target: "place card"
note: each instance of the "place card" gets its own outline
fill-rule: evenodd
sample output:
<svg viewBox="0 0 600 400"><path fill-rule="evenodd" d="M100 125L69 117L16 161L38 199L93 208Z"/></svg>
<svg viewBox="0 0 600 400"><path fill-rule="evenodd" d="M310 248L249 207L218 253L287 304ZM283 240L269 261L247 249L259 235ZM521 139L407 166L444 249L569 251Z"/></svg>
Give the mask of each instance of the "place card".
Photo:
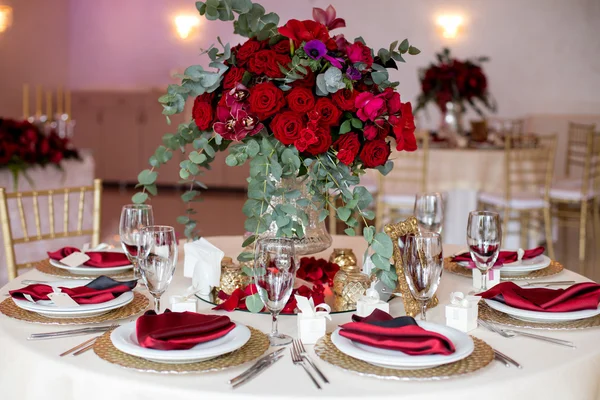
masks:
<svg viewBox="0 0 600 400"><path fill-rule="evenodd" d="M84 253L80 252L75 252L60 260L61 263L73 268L78 267L82 265L89 260L91 258Z"/></svg>
<svg viewBox="0 0 600 400"><path fill-rule="evenodd" d="M493 268L488 271L487 288L489 289L496 285L500 283L500 279L501 275L500 269L495 269ZM482 273L479 269L475 268L472 271L473 283L473 287L477 290L481 290Z"/></svg>
<svg viewBox="0 0 600 400"><path fill-rule="evenodd" d="M61 307L76 307L80 305L68 295L68 294L60 292L56 292L48 294L48 297L56 306Z"/></svg>
<svg viewBox="0 0 600 400"><path fill-rule="evenodd" d="M171 311L176 312L183 312L187 311L192 312L197 312L197 299L193 296L185 296L175 295L170 297L170 307Z"/></svg>

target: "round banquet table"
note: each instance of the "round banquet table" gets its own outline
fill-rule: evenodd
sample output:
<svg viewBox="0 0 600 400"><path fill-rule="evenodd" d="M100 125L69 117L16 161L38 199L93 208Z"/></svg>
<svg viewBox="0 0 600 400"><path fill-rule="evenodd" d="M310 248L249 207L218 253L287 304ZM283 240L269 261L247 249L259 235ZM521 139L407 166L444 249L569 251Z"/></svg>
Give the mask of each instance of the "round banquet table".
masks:
<svg viewBox="0 0 600 400"><path fill-rule="evenodd" d="M508 368L496 361L476 373L443 381L411 382L391 381L359 376L331 366L312 354L313 359L332 383L323 385L323 390L317 390L301 367L293 366L288 351L284 358L255 379L233 391L226 382L247 368L250 364L219 372L185 375L166 375L136 372L108 363L89 351L79 356L58 357L59 353L84 341L86 336L36 341L26 341L29 334L70 328L65 326L31 324L0 315L0 400L67 400L71 399L100 400L121 400L276 399L309 399L322 398L346 400L367 398L431 400L448 399L487 399L600 399L600 328L575 331L539 331L545 335L572 341L577 345L574 349L520 337L508 339L480 328L470 332L474 336L483 339L493 347L511 356L523 365L523 369ZM459 290L465 292L470 291L470 279L445 273L438 291L441 305L428 312L428 320L444 324L444 305L449 302L450 292ZM228 314L232 319L267 332L270 328L270 316L237 311ZM230 256L240 252L241 237L206 238ZM190 280L183 277L183 254L174 279L164 299L173 294L181 294L190 284ZM359 255L366 249L363 239L336 236L332 247L350 247ZM17 278L1 289L2 299L9 289L20 287L22 279L49 279L35 270ZM283 315L280 319L280 331L296 336L296 317ZM337 325L350 321L351 313L335 314L327 327L330 333ZM582 281L586 278L566 270L552 279L561 280L571 279ZM401 298L391 301L390 312L396 316L404 314ZM198 312L211 313L209 304L198 301ZM445 254L454 253L459 247L446 245ZM331 249L318 255L327 258ZM306 346L311 354L312 346Z"/></svg>

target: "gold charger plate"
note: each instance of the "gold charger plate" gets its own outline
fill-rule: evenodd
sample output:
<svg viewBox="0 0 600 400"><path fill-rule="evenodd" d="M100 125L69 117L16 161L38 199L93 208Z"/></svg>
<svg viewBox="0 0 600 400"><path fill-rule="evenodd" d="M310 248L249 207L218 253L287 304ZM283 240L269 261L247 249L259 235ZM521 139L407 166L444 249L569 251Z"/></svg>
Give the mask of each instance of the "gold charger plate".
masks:
<svg viewBox="0 0 600 400"><path fill-rule="evenodd" d="M198 373L218 371L238 366L256 359L263 355L269 349L269 339L265 334L249 326L252 335L246 344L237 350L206 361L191 363L176 364L158 363L124 353L117 349L112 343L110 336L111 332L107 332L100 337L95 343L93 349L96 354L102 359L125 368L143 372L177 374Z"/></svg>
<svg viewBox="0 0 600 400"><path fill-rule="evenodd" d="M473 352L467 357L456 362L432 368L411 370L398 370L376 366L347 355L342 352L335 346L331 340L331 334L327 334L316 343L314 350L319 357L326 362L347 371L364 376L393 380L414 381L439 380L452 378L477 371L489 365L494 360L494 353L492 348L482 340L474 337L472 337L475 346Z"/></svg>
<svg viewBox="0 0 600 400"><path fill-rule="evenodd" d="M69 279L94 279L99 277L101 275L85 275L73 274L67 270L56 267L51 265L48 259L46 259L36 264L35 267L37 270L45 274L59 277ZM108 277L115 279L132 279L133 275L132 270L128 270L118 274L107 274Z"/></svg>
<svg viewBox="0 0 600 400"><path fill-rule="evenodd" d="M551 276L562 272L564 268L562 264L554 260L553 259L548 267L522 275L502 276L501 274L501 281L530 280ZM444 260L444 269L448 272L470 278L472 277L472 270L459 265L458 263L451 261L451 257L446 257Z"/></svg>
<svg viewBox="0 0 600 400"><path fill-rule="evenodd" d="M134 299L128 304L122 307L109 311L106 313L98 316L78 318L49 318L30 311L24 310L18 307L10 297L0 303L0 312L9 317L33 323L61 325L75 325L90 324L113 321L129 318L137 315L146 310L149 304L149 298L138 292L134 292Z"/></svg>
<svg viewBox="0 0 600 400"><path fill-rule="evenodd" d="M579 320L562 322L542 323L536 323L517 319L506 314L493 309L484 302L480 301L479 306L478 317L485 321L491 322L497 324L509 326L517 328L522 328L544 330L574 330L591 328L600 326L600 315L593 317Z"/></svg>

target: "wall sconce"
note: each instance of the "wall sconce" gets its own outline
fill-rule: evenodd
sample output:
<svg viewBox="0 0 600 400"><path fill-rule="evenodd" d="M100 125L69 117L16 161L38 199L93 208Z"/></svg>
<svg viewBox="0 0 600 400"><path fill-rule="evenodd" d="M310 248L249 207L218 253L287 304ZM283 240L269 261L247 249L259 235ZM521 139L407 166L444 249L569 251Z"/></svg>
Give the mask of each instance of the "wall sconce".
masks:
<svg viewBox="0 0 600 400"><path fill-rule="evenodd" d="M458 15L442 15L437 18L436 24L442 29L442 37L452 39L456 38L462 26L464 21L462 17Z"/></svg>
<svg viewBox="0 0 600 400"><path fill-rule="evenodd" d="M11 26L12 22L12 17L13 11L12 7L11 7L7 5L0 5L0 33L2 33L8 29Z"/></svg>
<svg viewBox="0 0 600 400"><path fill-rule="evenodd" d="M192 32L195 28L199 27L200 23L199 17L191 15L180 15L176 16L174 20L177 33L181 39L187 39Z"/></svg>

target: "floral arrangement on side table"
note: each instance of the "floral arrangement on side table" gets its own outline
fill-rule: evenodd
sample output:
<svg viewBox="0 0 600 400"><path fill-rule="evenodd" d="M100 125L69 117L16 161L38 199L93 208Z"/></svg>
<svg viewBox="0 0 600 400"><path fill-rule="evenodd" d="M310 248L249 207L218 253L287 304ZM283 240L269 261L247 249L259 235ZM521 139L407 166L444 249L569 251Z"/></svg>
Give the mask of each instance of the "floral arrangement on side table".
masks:
<svg viewBox="0 0 600 400"><path fill-rule="evenodd" d="M364 224L363 234L369 245L378 276L390 287L395 287L396 274L390 266L392 243L386 233L376 231L367 221L374 219L374 212L368 209L373 197L359 182L367 168L376 168L385 175L394 165L389 159L392 142L398 151L414 151L417 147L411 104L402 102L396 88L399 83L389 81L388 69L397 67L407 53L413 55L420 52L405 39L375 52L360 37L350 42L342 35L331 36L331 31L345 26L344 20L337 18L331 5L327 10L313 9L314 20L291 20L281 26L279 16L248 0L208 0L195 3L200 14L210 20L233 21L234 32L249 39L234 48L219 41L220 48L212 47L204 52L210 58L209 69L197 65L186 68L180 85L169 85L168 92L159 99L167 116L182 112L187 98L194 97L193 122L177 126L177 133L164 135L163 143L150 158L151 167L138 175L141 191L132 196L135 203L146 202L149 194L156 195L157 168L171 159L175 150L191 145L193 149L181 164L180 177L190 188L182 196L183 202L192 203L205 187L198 179L203 169L209 168L216 152L230 150L225 162L233 168L249 161L248 199L243 208L246 217L245 228L252 233L241 246L248 246L269 229L275 227L277 236L302 238L309 218L302 207L310 207L322 222L329 214L327 205L343 204L336 208L336 216L347 224L346 234L354 235L360 218ZM190 204L185 215L177 220L185 226L186 236L195 236L194 210ZM303 179L309 194L305 196L298 190L287 190L276 183L288 179ZM245 251L238 259L243 261L252 259L254 255Z"/></svg>

